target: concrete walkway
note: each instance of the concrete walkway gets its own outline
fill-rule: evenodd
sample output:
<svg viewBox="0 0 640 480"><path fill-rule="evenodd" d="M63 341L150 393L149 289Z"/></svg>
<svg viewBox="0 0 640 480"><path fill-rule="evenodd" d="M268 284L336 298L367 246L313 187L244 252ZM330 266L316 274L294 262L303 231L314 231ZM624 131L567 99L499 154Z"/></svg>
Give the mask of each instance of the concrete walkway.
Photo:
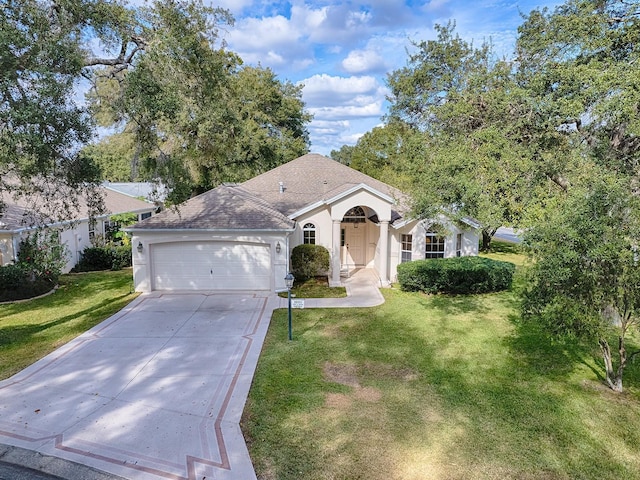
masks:
<svg viewBox="0 0 640 480"><path fill-rule="evenodd" d="M380 290L380 280L374 269L359 269L354 272L347 278L342 278L342 283L346 287L347 297L343 298L304 299L304 308L337 308L370 307L380 305L385 302ZM281 300L280 308L288 308L288 299L285 298Z"/></svg>
<svg viewBox="0 0 640 480"><path fill-rule="evenodd" d="M186 480L251 480L256 478L239 423L273 309L285 307L287 300L273 295L200 292L177 294L144 294L120 312L9 379L0 382L0 478L13 478L22 466L44 472L39 478L85 479ZM362 270L345 281L349 297L341 299L306 299L306 308L373 306L385 301L377 288L378 279L372 271Z"/></svg>

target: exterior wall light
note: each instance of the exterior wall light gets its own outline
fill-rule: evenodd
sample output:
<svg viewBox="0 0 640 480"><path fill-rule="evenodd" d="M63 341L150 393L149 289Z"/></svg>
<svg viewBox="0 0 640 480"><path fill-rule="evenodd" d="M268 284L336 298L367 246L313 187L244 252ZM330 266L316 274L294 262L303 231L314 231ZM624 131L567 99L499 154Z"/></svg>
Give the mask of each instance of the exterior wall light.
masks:
<svg viewBox="0 0 640 480"><path fill-rule="evenodd" d="M280 254L281 252L281 245L279 241L278 241L276 245L276 253Z"/></svg>
<svg viewBox="0 0 640 480"><path fill-rule="evenodd" d="M137 251L140 253L142 253L143 249L143 245L139 240L139 242L137 246Z"/></svg>

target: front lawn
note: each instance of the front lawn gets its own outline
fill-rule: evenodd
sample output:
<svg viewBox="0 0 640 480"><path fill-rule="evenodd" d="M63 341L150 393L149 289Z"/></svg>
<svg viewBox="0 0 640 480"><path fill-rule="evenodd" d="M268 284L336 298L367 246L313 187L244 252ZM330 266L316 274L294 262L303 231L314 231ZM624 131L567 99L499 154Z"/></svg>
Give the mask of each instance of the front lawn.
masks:
<svg viewBox="0 0 640 480"><path fill-rule="evenodd" d="M137 293L132 293L132 276L130 269L119 271L111 271L62 275L59 280L60 288L54 293L46 297L21 303L0 305L0 379L6 379L102 321L121 309L136 297Z"/></svg>
<svg viewBox="0 0 640 480"><path fill-rule="evenodd" d="M275 311L241 424L260 480L383 479L604 479L640 479L640 363L630 364L625 375L626 394L616 395L603 385L603 370L597 346L555 342L533 326L520 322L513 292L473 296L431 296L384 289L385 305L367 309L307 309L294 311L294 341L287 341L287 311ZM503 259L518 252L498 252L494 258Z"/></svg>

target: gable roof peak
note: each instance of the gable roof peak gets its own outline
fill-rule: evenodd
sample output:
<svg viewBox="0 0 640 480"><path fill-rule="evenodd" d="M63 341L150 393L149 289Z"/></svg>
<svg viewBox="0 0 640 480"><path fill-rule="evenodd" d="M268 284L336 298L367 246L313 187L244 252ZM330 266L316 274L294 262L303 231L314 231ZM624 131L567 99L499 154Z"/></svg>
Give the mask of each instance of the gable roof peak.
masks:
<svg viewBox="0 0 640 480"><path fill-rule="evenodd" d="M286 215L290 215L327 198L332 198L357 186L363 184L394 199L402 198L402 192L387 184L325 156L315 153L308 153L244 182L241 186L245 190L271 204L278 210Z"/></svg>

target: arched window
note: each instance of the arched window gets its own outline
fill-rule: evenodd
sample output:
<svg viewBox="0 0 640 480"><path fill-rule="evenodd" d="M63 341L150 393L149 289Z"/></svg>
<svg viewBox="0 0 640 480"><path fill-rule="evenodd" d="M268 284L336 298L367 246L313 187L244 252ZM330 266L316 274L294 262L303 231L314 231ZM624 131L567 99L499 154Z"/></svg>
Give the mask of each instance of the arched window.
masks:
<svg viewBox="0 0 640 480"><path fill-rule="evenodd" d="M445 237L439 234L435 229L432 228L426 231L425 240L425 259L443 258L445 253Z"/></svg>
<svg viewBox="0 0 640 480"><path fill-rule="evenodd" d="M365 223L366 219L365 213L362 207L356 206L345 213L343 218L343 222L348 223Z"/></svg>
<svg viewBox="0 0 640 480"><path fill-rule="evenodd" d="M315 244L316 242L316 228L314 224L312 223L308 223L303 226L303 243L306 244Z"/></svg>

